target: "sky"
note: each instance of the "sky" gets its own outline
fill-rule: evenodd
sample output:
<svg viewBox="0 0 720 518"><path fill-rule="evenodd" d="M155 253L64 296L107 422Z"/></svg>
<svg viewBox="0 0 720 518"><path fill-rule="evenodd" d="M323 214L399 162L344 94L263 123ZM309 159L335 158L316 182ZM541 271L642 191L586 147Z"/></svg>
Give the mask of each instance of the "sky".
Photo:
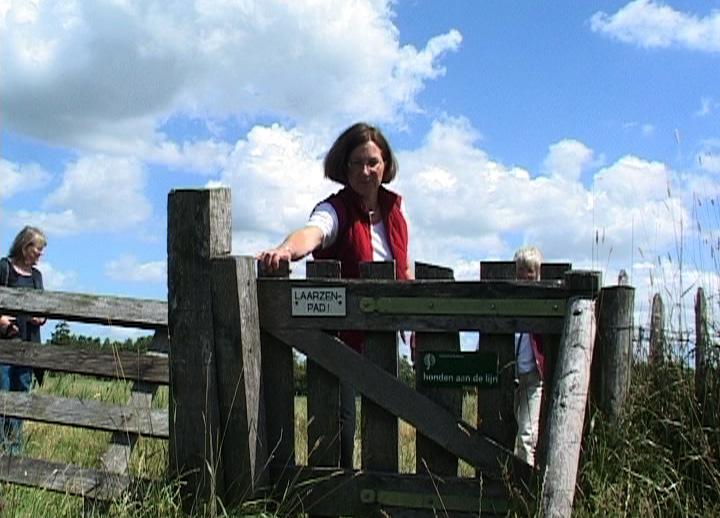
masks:
<svg viewBox="0 0 720 518"><path fill-rule="evenodd" d="M499 2L407 0L0 0L0 250L5 255L15 234L27 223L44 229L49 241L41 265L47 289L166 300L166 216L168 192L176 188L231 187L233 203L233 254L250 255L278 243L291 230L303 225L314 204L339 188L322 176L323 156L341 130L362 119L381 128L398 156L400 174L389 187L402 195L410 223L410 258L454 268L457 279L478 279L480 260L508 260L521 244L538 245L547 261L570 261L575 268L600 270L605 285L615 284L619 270L625 268L636 291L636 324L645 325L650 298L658 291L666 298L670 318L686 318L677 308L692 304L696 287L704 286L712 312L718 313L720 233L720 0ZM128 329L93 329L92 333L132 337Z"/></svg>

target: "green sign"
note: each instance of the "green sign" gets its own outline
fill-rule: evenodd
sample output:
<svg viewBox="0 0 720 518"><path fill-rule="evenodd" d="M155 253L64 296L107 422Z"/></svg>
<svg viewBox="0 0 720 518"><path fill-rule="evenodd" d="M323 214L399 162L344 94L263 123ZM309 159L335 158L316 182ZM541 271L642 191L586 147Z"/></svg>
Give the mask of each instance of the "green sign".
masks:
<svg viewBox="0 0 720 518"><path fill-rule="evenodd" d="M420 370L419 379L420 383L426 386L444 387L477 386L487 388L497 387L498 383L498 353L486 352L423 352L420 356L420 362L416 365Z"/></svg>

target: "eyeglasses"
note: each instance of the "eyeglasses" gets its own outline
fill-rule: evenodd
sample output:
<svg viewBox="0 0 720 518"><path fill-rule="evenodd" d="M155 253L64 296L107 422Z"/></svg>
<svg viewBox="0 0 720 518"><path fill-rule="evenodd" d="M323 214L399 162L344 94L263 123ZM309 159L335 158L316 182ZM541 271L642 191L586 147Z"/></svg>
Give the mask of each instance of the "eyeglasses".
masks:
<svg viewBox="0 0 720 518"><path fill-rule="evenodd" d="M384 163L382 159L375 158L371 158L366 161L364 160L350 160L348 163L348 167L353 170L358 171L363 171L366 167L370 170L376 172Z"/></svg>

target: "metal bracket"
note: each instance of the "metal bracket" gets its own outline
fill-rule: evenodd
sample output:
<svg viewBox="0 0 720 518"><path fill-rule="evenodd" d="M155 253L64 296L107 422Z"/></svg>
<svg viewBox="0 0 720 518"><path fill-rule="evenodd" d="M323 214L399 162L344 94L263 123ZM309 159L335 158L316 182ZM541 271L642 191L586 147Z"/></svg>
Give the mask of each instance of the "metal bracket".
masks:
<svg viewBox="0 0 720 518"><path fill-rule="evenodd" d="M360 499L363 504L377 504L390 507L401 507L413 509L426 509L478 513L480 509L502 514L507 512L508 508L507 502L501 499L493 499L472 497L459 495L444 495L368 489L362 489L360 495Z"/></svg>
<svg viewBox="0 0 720 518"><path fill-rule="evenodd" d="M390 297L362 297L359 302L360 310L365 313L431 315L465 315L488 316L537 317L564 317L566 301L562 299L487 299L453 298Z"/></svg>

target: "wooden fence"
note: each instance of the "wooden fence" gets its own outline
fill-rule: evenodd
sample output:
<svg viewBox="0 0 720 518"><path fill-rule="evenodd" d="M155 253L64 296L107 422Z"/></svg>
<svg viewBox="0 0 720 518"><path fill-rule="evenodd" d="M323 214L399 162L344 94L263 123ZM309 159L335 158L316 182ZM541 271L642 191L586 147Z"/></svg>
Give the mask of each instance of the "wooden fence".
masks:
<svg viewBox="0 0 720 518"><path fill-rule="evenodd" d="M415 281L394 281L392 264L364 263L362 279L340 279L337 262L307 263L307 279L289 279L287 270L272 276L257 276L254 258L231 256L230 193L227 189L172 191L168 201L168 303L0 288L0 313L26 312L65 320L154 329L159 343L170 337L170 358L107 353L5 341L0 344L0 361L54 370L136 380L138 389L127 406L88 408L87 402L59 400L44 402L35 395L2 394L4 415L117 432L108 450L106 469L83 469L36 459L1 457L0 479L98 498L109 498L130 487L126 461L133 443L122 438L144 435L169 439L169 477L181 477L188 510L219 497L228 505L249 498L281 498L285 506L315 515L394 515L411 516L505 514L511 487L525 494L532 503L537 473L510 453L515 430L512 414L513 335L517 331L544 333L554 374L545 387L549 397L547 442L542 446L546 473L557 473L545 485L540 504L547 515L563 515L571 507L594 341L595 314L606 329L598 333L595 350L616 360L596 362L594 389L601 407L611 416L621 405L630 370L620 377L608 372L631 358L632 287L601 289L597 272L566 271L567 265L545 265L543 282L507 281L509 263L482 263L483 280L456 282L450 269L417 263ZM498 352L499 387L478 392L478 423L464 422L460 414L461 389L419 386L415 391L397 379L397 330L416 330L418 353L459 351L458 331L480 331L483 350ZM339 449L338 395L340 379L353 385L361 396L360 469L338 469ZM308 357L308 430L294 429L293 348ZM294 313L294 293L342 293L343 312L332 315ZM398 418L417 429L415 474L398 473ZM146 385L170 384L169 410L149 410ZM341 329L365 330L365 354L354 353L334 336ZM294 449L296 433L307 434L309 465L298 465ZM476 470L475 478L457 476L459 458Z"/></svg>
<svg viewBox="0 0 720 518"><path fill-rule="evenodd" d="M572 479L549 485L544 505L550 514L572 502L594 335L594 300L599 292L599 275L594 272L566 272L562 279L527 283L508 280L455 282L449 269L418 263L416 281L395 282L393 263L366 263L361 266L362 279L338 279L339 266L332 262L307 263L307 279L289 279L286 271L257 278L253 258L230 256L230 191L172 191L168 203L169 330L171 338L171 455L174 473L184 478L189 502L201 502L220 496L228 503L263 493L262 488L272 488L290 506L319 516L426 515L442 512L458 515L503 514L508 509L508 484L530 496L535 485L534 470L512 455L512 338L516 330L548 334L563 387L559 392L551 383L548 388L559 429L548 446L548 464L559 473L572 472ZM458 351L458 331L477 330L500 352L500 388L480 394L480 424L464 422L459 413L460 389L420 388L416 391L397 380L397 330L416 330L419 351ZM352 384L361 396L360 470L339 468L339 381ZM295 430L293 376L293 349L306 355L308 363L308 466L299 466L295 453ZM398 473L398 418L417 429L416 474ZM330 294L342 302L339 312L298 311L297 305L308 298L321 301ZM363 355L343 346L334 333L349 329L365 331ZM458 458L474 467L477 478L458 478ZM585 352L584 360L570 357L574 350ZM579 414L580 425L570 424L570 414Z"/></svg>
<svg viewBox="0 0 720 518"><path fill-rule="evenodd" d="M168 383L167 303L156 301L1 287L0 292L0 314L27 313L70 321L140 328L155 331L150 353L144 355L128 352L33 344L14 339L0 341L0 363L27 366L46 370L133 381L131 396L126 405L109 405L97 401L65 398L19 392L0 392L0 413L7 417L112 432L112 437L101 460L102 468L88 468L41 459L0 454L0 481L35 487L103 500L119 497L136 483L128 474L128 464L131 452L139 436L168 439L169 434L167 409L151 409L151 401L157 387Z"/></svg>

